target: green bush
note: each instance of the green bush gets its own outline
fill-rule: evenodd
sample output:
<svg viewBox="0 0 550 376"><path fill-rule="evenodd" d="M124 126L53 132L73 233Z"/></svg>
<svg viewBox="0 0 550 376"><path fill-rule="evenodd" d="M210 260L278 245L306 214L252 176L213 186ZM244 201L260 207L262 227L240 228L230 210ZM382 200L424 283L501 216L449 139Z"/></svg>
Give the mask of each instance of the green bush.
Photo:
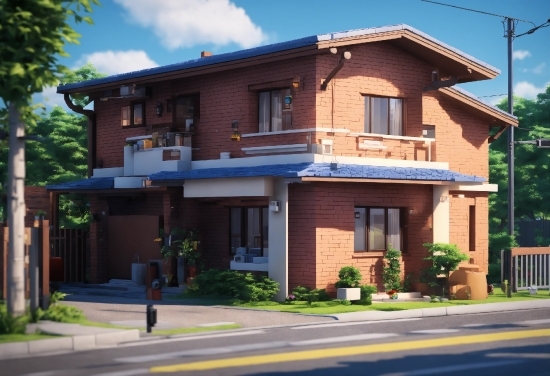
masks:
<svg viewBox="0 0 550 376"><path fill-rule="evenodd" d="M293 289L292 294L297 298L294 300L307 301L309 305L314 302L321 301L327 301L331 300L330 296L325 289L311 289L307 287L298 286Z"/></svg>
<svg viewBox="0 0 550 376"><path fill-rule="evenodd" d="M307 287L300 286L296 286L292 291L292 293L295 297L295 300L303 301L306 300L307 295L311 292L311 289Z"/></svg>
<svg viewBox="0 0 550 376"><path fill-rule="evenodd" d="M401 290L401 268L399 259L401 256L401 252L395 249L390 245L389 245L384 258L386 260L386 264L383 268L383 280L386 291L393 290Z"/></svg>
<svg viewBox="0 0 550 376"><path fill-rule="evenodd" d="M279 291L279 283L264 276L255 276L250 273L242 273L230 270L223 270L212 269L198 274L190 288L190 293L198 295L212 295L231 298L246 302L267 301L272 299L275 294Z"/></svg>
<svg viewBox="0 0 550 376"><path fill-rule="evenodd" d="M376 293L378 289L374 286L370 285L363 285L360 287L361 291L361 295L360 299L359 304L367 305L371 305L372 303L372 294Z"/></svg>
<svg viewBox="0 0 550 376"><path fill-rule="evenodd" d="M0 302L0 334L25 334L26 325L30 320L30 315L26 314L18 317L15 317L8 313L6 304L4 302Z"/></svg>
<svg viewBox="0 0 550 376"><path fill-rule="evenodd" d="M434 277L440 274L446 275L445 276L447 291L449 291L449 277L451 272L457 269L460 263L469 259L469 256L461 252L456 244L442 243L426 243L422 245L426 247L430 255L424 259L433 262L432 266L430 269L430 274Z"/></svg>
<svg viewBox="0 0 550 376"><path fill-rule="evenodd" d="M361 282L362 276L359 269L355 267L351 266L346 266L341 268L338 275L339 279L335 284L335 288L354 288L359 287Z"/></svg>
<svg viewBox="0 0 550 376"><path fill-rule="evenodd" d="M499 264L489 264L488 271L488 275L487 279L489 284L497 284L501 282L501 265Z"/></svg>

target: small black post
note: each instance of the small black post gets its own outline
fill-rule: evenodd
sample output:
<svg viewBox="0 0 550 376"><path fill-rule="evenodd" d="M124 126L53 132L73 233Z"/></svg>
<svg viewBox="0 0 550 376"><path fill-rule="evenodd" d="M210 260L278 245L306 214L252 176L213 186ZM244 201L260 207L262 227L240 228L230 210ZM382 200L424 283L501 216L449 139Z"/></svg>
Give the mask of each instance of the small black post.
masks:
<svg viewBox="0 0 550 376"><path fill-rule="evenodd" d="M147 333L151 333L151 328L156 324L157 320L157 310L153 308L153 305L147 305L146 316L147 329Z"/></svg>

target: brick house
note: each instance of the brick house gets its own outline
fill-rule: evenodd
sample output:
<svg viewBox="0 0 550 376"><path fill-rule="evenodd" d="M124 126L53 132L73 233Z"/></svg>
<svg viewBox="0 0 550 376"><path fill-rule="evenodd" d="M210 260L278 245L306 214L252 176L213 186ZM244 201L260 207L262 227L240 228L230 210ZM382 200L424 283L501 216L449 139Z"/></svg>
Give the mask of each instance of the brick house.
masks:
<svg viewBox="0 0 550 376"><path fill-rule="evenodd" d="M131 259L139 252L141 259L160 258L159 246L151 241L160 228L197 228L201 235L201 250L207 267L263 271L281 284L280 300L296 285L333 289L340 267L352 264L361 269L364 283L376 284L381 291L383 255L389 244L403 252L403 272L418 274L425 263L424 242L454 242L487 272L488 262L488 194L498 188L488 182L488 144L510 126L518 126L517 118L484 103L453 84L494 78L500 71L409 26L401 25L319 35L215 56L205 52L200 59L58 87L68 102L70 94L85 94L94 100L94 110L75 109L89 116L89 179L48 187L52 193L82 192L89 195L94 222L90 230L90 278L95 284L113 278L129 278ZM249 253L265 263L235 262L234 258L244 248ZM500 127L495 135L490 137L490 127Z"/></svg>

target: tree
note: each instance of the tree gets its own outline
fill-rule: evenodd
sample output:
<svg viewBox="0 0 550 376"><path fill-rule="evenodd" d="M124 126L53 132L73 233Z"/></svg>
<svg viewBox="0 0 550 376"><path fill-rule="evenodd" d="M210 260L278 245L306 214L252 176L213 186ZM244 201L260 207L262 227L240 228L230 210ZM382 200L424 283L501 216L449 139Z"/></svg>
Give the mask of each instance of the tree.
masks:
<svg viewBox="0 0 550 376"><path fill-rule="evenodd" d="M550 154L547 149L538 149L535 145L525 144L515 144L515 216L519 219L523 218L533 220L550 217ZM490 145L490 181L499 185L498 193L490 194L489 198L490 212L490 262L494 263L498 260L501 249L506 249L516 245L514 238L507 235L508 179L506 157L506 134ZM519 128L515 133L515 141L521 141L532 140L542 138L550 139L550 85L545 92L540 94L533 100L514 98L514 113L519 119ZM507 105L505 98L497 106L505 111Z"/></svg>
<svg viewBox="0 0 550 376"><path fill-rule="evenodd" d="M91 3L99 4L98 0L0 0L0 65L0 95L6 108L0 116L0 120L8 120L9 132L8 185L7 183L9 236L8 267L8 313L21 316L25 311L24 290L24 214L25 154L25 129L24 122L32 125L35 119L30 106L33 94L41 92L44 87L56 85L60 76L68 69L58 63L58 56L67 56L64 47L66 43L77 43L80 36L70 25L69 21L93 23L91 18L80 16L79 12L92 12Z"/></svg>
<svg viewBox="0 0 550 376"><path fill-rule="evenodd" d="M434 277L436 277L442 273L445 277L445 285L449 292L449 281L450 273L458 268L459 263L469 259L469 256L461 252L456 244L440 243L426 243L422 245L427 248L430 255L424 259L432 262L432 266L429 270L429 274ZM445 295L445 290L442 294Z"/></svg>

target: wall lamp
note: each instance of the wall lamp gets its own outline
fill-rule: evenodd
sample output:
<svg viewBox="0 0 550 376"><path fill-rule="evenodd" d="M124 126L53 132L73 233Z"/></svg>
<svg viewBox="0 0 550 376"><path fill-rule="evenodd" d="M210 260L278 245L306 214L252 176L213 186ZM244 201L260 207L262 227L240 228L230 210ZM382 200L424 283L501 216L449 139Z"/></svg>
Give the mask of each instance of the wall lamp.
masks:
<svg viewBox="0 0 550 376"><path fill-rule="evenodd" d="M156 107L156 111L157 117L161 117L162 115L163 110L163 106L162 102L158 101Z"/></svg>
<svg viewBox="0 0 550 376"><path fill-rule="evenodd" d="M331 71L327 77L323 82L321 85L321 90L326 90L329 83L332 79L339 71L344 65L346 60L349 60L351 57L351 52L349 51L343 51L340 57L340 59L338 65ZM335 54L339 51L335 48L330 48L330 53Z"/></svg>

